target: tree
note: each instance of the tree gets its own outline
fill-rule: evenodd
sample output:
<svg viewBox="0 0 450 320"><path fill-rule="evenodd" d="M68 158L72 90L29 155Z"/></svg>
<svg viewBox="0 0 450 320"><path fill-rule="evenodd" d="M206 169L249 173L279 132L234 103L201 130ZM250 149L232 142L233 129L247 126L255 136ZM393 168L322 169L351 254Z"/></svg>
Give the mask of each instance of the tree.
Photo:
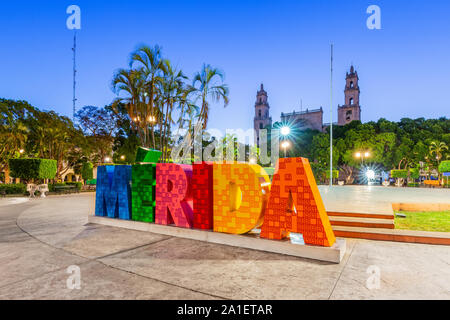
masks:
<svg viewBox="0 0 450 320"><path fill-rule="evenodd" d="M115 74L112 81L112 91L119 96L113 101L112 108L117 112L118 112L117 108L119 104L125 105L129 119L131 120L131 127L137 132L143 146L148 146L148 131L146 130L147 122L147 115L142 98L144 94L145 82L145 78L143 72L140 70L131 70L119 69ZM119 97L123 93L126 97Z"/></svg>
<svg viewBox="0 0 450 320"><path fill-rule="evenodd" d="M9 159L16 158L21 155L21 150L24 154L28 136L28 129L26 123L27 119L37 110L24 101L16 101L4 99L0 99L0 172L5 171L4 183L9 183Z"/></svg>
<svg viewBox="0 0 450 320"><path fill-rule="evenodd" d="M161 75L164 65L164 61L161 56L161 48L157 45L150 47L144 45L138 48L131 56L130 67L136 66L136 64L141 66L140 70L145 80L144 88L146 95L143 96L148 98L144 102L145 108L142 116L142 120L145 124L145 130L148 130L148 125L150 125L152 138L152 144L154 149L156 148L155 131L155 125L161 112L157 107L154 100L158 100L158 87L163 80Z"/></svg>
<svg viewBox="0 0 450 320"><path fill-rule="evenodd" d="M114 140L114 137L118 130L118 121L119 115L113 112L111 108L99 108L92 106L86 106L77 112L75 116L78 121L79 126L88 140L92 150L89 155L89 160L98 163L96 164L104 163L106 157L111 153Z"/></svg>
<svg viewBox="0 0 450 320"><path fill-rule="evenodd" d="M85 182L88 180L92 180L94 176L93 173L93 164L90 162L84 162L82 166L81 173L82 177Z"/></svg>
<svg viewBox="0 0 450 320"><path fill-rule="evenodd" d="M224 75L220 70L209 65L204 64L201 71L195 74L194 76L192 85L188 87L188 95L194 95L193 102L196 103L200 100L201 104L199 115L199 119L202 124L203 131L206 129L209 116L211 102L218 102L222 99L225 107L229 104L229 90L227 85L223 83L224 79Z"/></svg>
<svg viewBox="0 0 450 320"><path fill-rule="evenodd" d="M431 156L435 156L435 159L437 160L437 164L438 166L440 162L443 157L443 156L448 150L448 146L443 142L438 142L432 141L429 148L430 154Z"/></svg>
<svg viewBox="0 0 450 320"><path fill-rule="evenodd" d="M185 91L184 80L188 78L181 71L174 68L168 60L165 60L163 69L164 71L164 79L161 85L161 100L165 109L162 126L161 145L163 154L162 159L163 163L168 161L168 154L169 136L172 123L174 123L172 116L174 106L184 104L183 98L185 97Z"/></svg>
<svg viewBox="0 0 450 320"><path fill-rule="evenodd" d="M436 166L434 167L438 168L445 154L448 150L448 146L443 142L439 142L433 141L430 145L429 150L432 161L433 163L435 158L436 160ZM439 179L441 177L440 173L439 175Z"/></svg>

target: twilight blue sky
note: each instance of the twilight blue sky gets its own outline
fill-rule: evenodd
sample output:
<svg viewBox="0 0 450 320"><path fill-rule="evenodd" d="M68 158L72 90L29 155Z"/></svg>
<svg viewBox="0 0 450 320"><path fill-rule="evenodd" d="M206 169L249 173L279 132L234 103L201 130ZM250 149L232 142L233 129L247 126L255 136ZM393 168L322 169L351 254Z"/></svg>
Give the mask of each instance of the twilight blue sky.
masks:
<svg viewBox="0 0 450 320"><path fill-rule="evenodd" d="M78 33L78 107L89 105L103 106L110 103L114 97L109 86L114 69L127 66L129 54L139 43L158 44L163 47L163 53L190 76L205 62L224 69L230 92L230 105L225 109L216 105L210 117L209 128L252 128L256 92L262 81L268 93L273 121L278 120L281 113L300 109L300 98L305 109L323 106L325 111L324 121L329 123L329 46L332 41L335 45L334 109L344 102L343 90L345 73L353 62L360 76L362 121L376 120L381 117L389 119L450 116L450 104L448 94L450 90L450 2L446 0L401 0L391 1L329 0L255 1L251 0L203 1L154 1L150 0L106 1L19 1L1 1L0 8L0 97L26 100L40 109L53 109L62 114L71 115L72 83L72 51L73 31L66 30L66 9L71 3L81 6L82 28ZM366 26L366 8L372 4L380 5L382 15L382 30L369 30Z"/></svg>

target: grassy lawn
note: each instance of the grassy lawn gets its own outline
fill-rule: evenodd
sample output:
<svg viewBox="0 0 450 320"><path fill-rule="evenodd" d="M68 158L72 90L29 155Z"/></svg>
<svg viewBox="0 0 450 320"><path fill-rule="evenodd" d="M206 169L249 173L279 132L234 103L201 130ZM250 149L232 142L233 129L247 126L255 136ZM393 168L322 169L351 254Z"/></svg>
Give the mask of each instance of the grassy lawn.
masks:
<svg viewBox="0 0 450 320"><path fill-rule="evenodd" d="M406 215L406 218L395 217L395 228L397 229L414 230L425 231L446 232L450 232L450 211L442 211L440 212L399 212L402 214Z"/></svg>

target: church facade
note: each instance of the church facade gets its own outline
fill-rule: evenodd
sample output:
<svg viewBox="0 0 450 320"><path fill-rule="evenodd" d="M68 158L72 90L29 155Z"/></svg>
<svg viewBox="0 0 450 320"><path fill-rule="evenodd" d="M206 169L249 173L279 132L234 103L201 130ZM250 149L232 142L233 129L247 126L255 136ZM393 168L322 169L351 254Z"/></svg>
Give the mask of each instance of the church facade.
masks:
<svg viewBox="0 0 450 320"><path fill-rule="evenodd" d="M338 121L334 125L342 126L356 120L361 120L360 94L359 79L357 71L352 65L349 71L346 75L346 84L344 88L345 100L345 105L338 105ZM286 123L300 130L310 129L314 130L323 131L331 124L324 123L323 118L323 109L321 107L317 109L309 109L297 111L290 113L281 113L281 122ZM255 104L255 116L254 118L255 140L256 145L259 145L260 134L260 130L272 125L272 119L269 112L270 108L268 102L268 95L261 84L261 88L257 93L257 100Z"/></svg>

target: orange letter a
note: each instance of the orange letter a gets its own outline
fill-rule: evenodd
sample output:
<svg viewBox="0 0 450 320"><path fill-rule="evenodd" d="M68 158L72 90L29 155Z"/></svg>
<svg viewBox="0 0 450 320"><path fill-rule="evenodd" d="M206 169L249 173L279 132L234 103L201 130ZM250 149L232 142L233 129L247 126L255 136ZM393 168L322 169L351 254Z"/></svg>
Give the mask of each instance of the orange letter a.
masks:
<svg viewBox="0 0 450 320"><path fill-rule="evenodd" d="M261 238L274 239L281 239L287 237L289 232L302 233L306 245L331 246L335 243L335 237L321 197L312 172L308 159L302 158L283 158L278 161L276 172L273 178L270 196L261 231Z"/></svg>

